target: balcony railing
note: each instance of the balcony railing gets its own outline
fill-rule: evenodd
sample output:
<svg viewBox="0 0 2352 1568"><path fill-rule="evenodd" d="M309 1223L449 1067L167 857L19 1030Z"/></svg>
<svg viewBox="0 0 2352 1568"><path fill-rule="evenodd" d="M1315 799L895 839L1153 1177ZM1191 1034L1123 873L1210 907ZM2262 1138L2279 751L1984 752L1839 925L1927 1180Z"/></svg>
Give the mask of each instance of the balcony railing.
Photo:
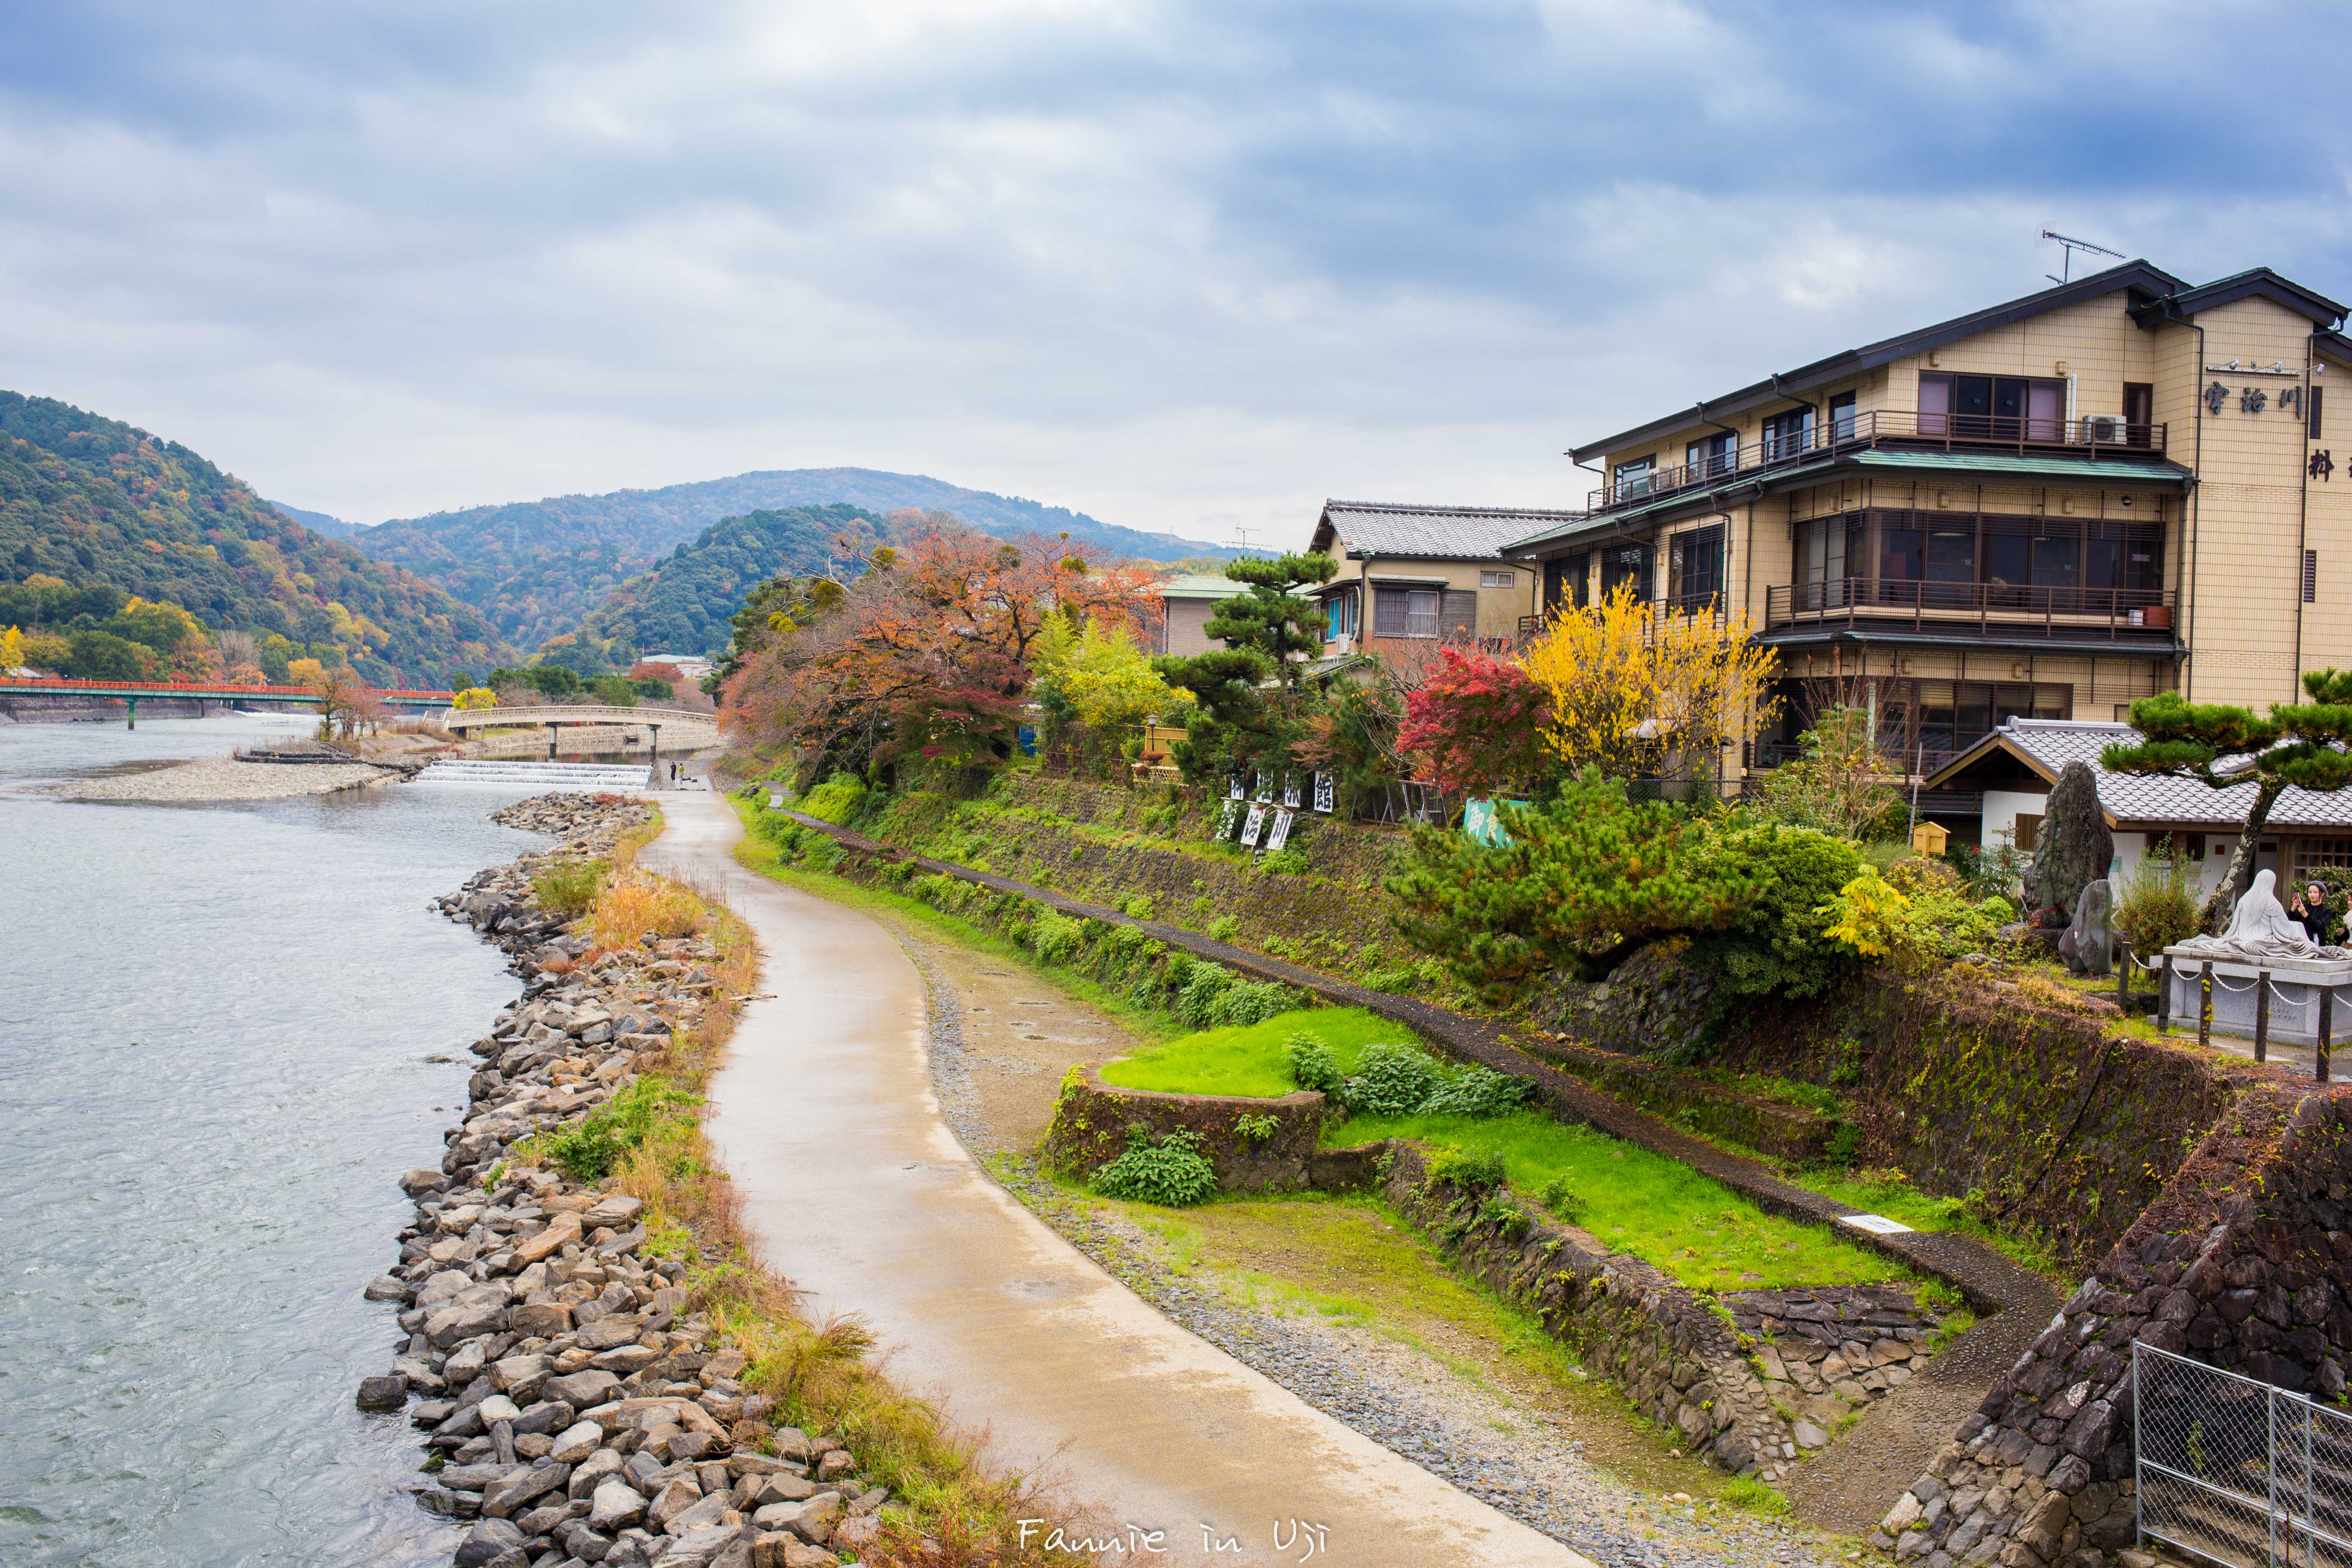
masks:
<svg viewBox="0 0 2352 1568"><path fill-rule="evenodd" d="M2170 591L1849 577L1767 588L1766 629L1809 624L1908 624L1915 631L2017 631L2038 624L2043 634L2079 633L2125 640L2135 637L2169 640L2175 598Z"/></svg>
<svg viewBox="0 0 2352 1568"><path fill-rule="evenodd" d="M1968 452L1997 451L2075 457L2162 457L2166 448L2167 425L2127 423L2118 416L2097 415L2061 419L1874 410L1818 422L1801 434L1777 436L1688 464L1623 476L1589 493L1588 510L1596 512L1740 474L1789 465L1810 457L1877 447Z"/></svg>

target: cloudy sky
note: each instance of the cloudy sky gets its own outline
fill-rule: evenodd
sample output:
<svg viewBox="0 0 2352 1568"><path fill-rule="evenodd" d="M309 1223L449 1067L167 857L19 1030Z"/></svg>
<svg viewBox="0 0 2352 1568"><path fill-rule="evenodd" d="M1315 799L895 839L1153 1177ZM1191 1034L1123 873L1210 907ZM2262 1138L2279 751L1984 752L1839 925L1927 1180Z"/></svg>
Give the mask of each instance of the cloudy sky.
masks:
<svg viewBox="0 0 2352 1568"><path fill-rule="evenodd" d="M1592 481L1563 447L1844 346L2031 290L2060 260L2033 239L2048 225L2201 279L2262 262L2349 299L2342 7L2156 0L1801 5L1557 0L1333 5L1110 0L0 0L0 387L60 397L184 441L278 499L367 522L446 507L838 463L919 472L1204 539L1301 542L1322 497L1575 506Z"/></svg>

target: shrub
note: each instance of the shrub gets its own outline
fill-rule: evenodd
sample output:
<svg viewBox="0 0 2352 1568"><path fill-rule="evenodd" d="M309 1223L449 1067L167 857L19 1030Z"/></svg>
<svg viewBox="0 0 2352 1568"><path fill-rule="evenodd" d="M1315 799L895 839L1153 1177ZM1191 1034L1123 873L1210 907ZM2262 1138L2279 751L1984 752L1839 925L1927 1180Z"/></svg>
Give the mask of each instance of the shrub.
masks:
<svg viewBox="0 0 2352 1568"><path fill-rule="evenodd" d="M1207 934L1213 940L1229 943L1233 942L1239 932L1240 923L1237 917L1228 914L1215 919L1209 927Z"/></svg>
<svg viewBox="0 0 2352 1568"><path fill-rule="evenodd" d="M860 778L845 773L836 773L824 783L814 787L798 802L798 808L804 814L838 826L845 825L865 800L867 787Z"/></svg>
<svg viewBox="0 0 2352 1568"><path fill-rule="evenodd" d="M1346 1080L1341 1096L1349 1109L1380 1116L1413 1115L1444 1083L1443 1072L1433 1059L1414 1046L1398 1043L1377 1043L1366 1046L1360 1058L1358 1073Z"/></svg>
<svg viewBox="0 0 2352 1568"><path fill-rule="evenodd" d="M1083 945L1087 935L1085 923L1048 909L1041 911L1031 926L1031 947L1037 956L1045 963L1057 963L1065 962Z"/></svg>
<svg viewBox="0 0 2352 1568"><path fill-rule="evenodd" d="M1291 1009L1296 1004L1289 988L1276 983L1235 982L1225 988L1213 1007L1215 1026L1255 1025Z"/></svg>
<svg viewBox="0 0 2352 1568"><path fill-rule="evenodd" d="M2112 920L2115 930L2133 953L2145 962L2153 962L2162 950L2199 933L2198 908L2186 870L2173 857L2168 837L2144 859L2139 874L2125 887L2115 906Z"/></svg>
<svg viewBox="0 0 2352 1568"><path fill-rule="evenodd" d="M1264 856L1259 864L1260 870L1268 874L1304 875L1309 871L1309 864L1302 850L1295 847L1286 847L1283 850Z"/></svg>
<svg viewBox="0 0 2352 1568"><path fill-rule="evenodd" d="M1155 1142L1139 1128L1131 1130L1128 1148L1116 1159L1097 1169L1088 1182L1089 1189L1106 1197L1152 1203L1165 1206L1189 1206L1205 1201L1218 1188L1215 1171L1199 1152L1202 1135L1186 1130L1171 1131Z"/></svg>
<svg viewBox="0 0 2352 1568"><path fill-rule="evenodd" d="M1503 1153L1493 1149L1466 1151L1450 1146L1435 1152L1427 1164L1425 1180L1431 1185L1449 1184L1472 1192L1489 1192L1503 1185L1507 1173Z"/></svg>
<svg viewBox="0 0 2352 1568"><path fill-rule="evenodd" d="M1586 1200L1570 1190L1564 1174L1556 1174L1547 1181L1538 1194L1538 1202L1549 1212L1564 1221L1574 1223L1589 1207Z"/></svg>
<svg viewBox="0 0 2352 1568"><path fill-rule="evenodd" d="M547 910L569 918L583 914L595 903L611 866L605 861L575 859L549 863L533 876L531 883L534 898Z"/></svg>
<svg viewBox="0 0 2352 1568"><path fill-rule="evenodd" d="M597 897L592 920L597 942L611 949L632 946L647 934L676 938L694 932L704 916L700 901L687 889L634 870L611 883Z"/></svg>
<svg viewBox="0 0 2352 1568"><path fill-rule="evenodd" d="M1186 968L1190 972L1177 971L1181 985L1176 998L1174 1009L1180 1019L1193 1030L1213 1027L1219 998L1234 980L1230 973L1214 964L1194 962Z"/></svg>
<svg viewBox="0 0 2352 1568"><path fill-rule="evenodd" d="M1473 1065L1428 1097L1420 1107L1422 1114L1486 1118L1505 1115L1521 1107L1533 1089L1528 1081Z"/></svg>
<svg viewBox="0 0 2352 1568"><path fill-rule="evenodd" d="M1289 1078L1300 1089L1318 1091L1336 1096L1344 1079L1335 1056L1321 1037L1303 1030L1291 1033L1283 1043Z"/></svg>

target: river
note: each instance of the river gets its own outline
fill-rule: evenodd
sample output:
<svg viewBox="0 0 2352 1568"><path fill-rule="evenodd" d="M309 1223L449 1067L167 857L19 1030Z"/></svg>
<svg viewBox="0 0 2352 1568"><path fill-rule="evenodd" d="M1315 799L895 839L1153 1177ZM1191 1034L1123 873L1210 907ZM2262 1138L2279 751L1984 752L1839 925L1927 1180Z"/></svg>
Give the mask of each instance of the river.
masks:
<svg viewBox="0 0 2352 1568"><path fill-rule="evenodd" d="M399 1490L423 1456L406 1422L355 1411L359 1377L386 1369L398 1335L391 1307L362 1301L361 1289L391 1264L407 1207L394 1182L402 1169L437 1163L443 1130L465 1103L470 1044L518 987L497 952L426 906L473 872L546 841L488 823L486 812L534 789L394 785L334 796L212 807L67 804L38 795L39 783L149 758L219 755L253 738L304 732L305 721L239 715L121 725L0 725L0 911L7 975L0 1037L0 1560L14 1568L446 1563L455 1536Z"/></svg>

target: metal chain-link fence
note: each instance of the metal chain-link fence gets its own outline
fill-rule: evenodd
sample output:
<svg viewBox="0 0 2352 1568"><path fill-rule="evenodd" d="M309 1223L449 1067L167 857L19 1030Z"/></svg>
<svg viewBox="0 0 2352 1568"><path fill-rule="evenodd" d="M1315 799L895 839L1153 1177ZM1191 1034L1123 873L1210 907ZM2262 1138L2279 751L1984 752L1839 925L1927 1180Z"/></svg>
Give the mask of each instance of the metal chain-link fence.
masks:
<svg viewBox="0 0 2352 1568"><path fill-rule="evenodd" d="M2136 1474L2140 1532L2208 1559L2255 1568L2352 1568L2352 1413L2314 1404L2305 1396L2136 1342L2134 1352Z"/></svg>

